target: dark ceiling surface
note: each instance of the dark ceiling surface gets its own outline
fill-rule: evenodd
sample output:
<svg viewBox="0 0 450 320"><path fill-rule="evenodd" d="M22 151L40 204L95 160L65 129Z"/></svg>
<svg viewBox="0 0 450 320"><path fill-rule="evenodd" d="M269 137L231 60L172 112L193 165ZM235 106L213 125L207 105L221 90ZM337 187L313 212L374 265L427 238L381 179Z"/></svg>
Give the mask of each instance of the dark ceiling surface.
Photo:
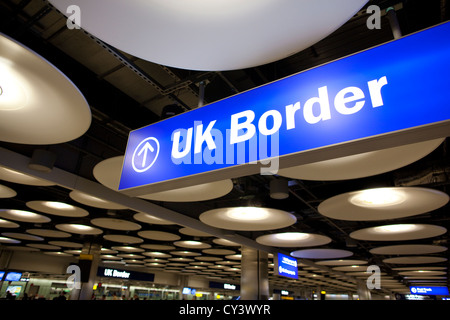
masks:
<svg viewBox="0 0 450 320"><path fill-rule="evenodd" d="M175 104L183 111L197 108L199 99L199 83L206 83L204 103L210 103L388 41L394 39L387 17L383 15L381 29L369 30L366 25L367 16L365 8L335 32L306 50L279 61L249 69L217 72L203 72L170 68L136 58L109 46L82 30L67 30L66 18L47 2L39 0L0 0L0 31L22 43L46 58L70 78L83 94L90 105L93 117L90 129L78 139L58 145L34 146L0 142L0 146L29 157L36 148L47 149L57 154L56 167L94 181L92 170L95 165L105 159L124 154L129 131L142 127L162 119L164 106ZM446 140L440 147L424 158L408 166L380 175L352 180L327 182L291 180L290 185L290 197L285 200L274 200L269 197L269 183L272 177L256 175L234 179L234 190L220 199L191 203L155 202L161 206L194 218L205 211L214 208L250 204L282 209L294 213L298 220L297 224L278 231L295 231L319 233L330 237L334 241L325 247L348 249L354 252L353 258L368 259L370 264L377 264L390 275L397 275L391 268L396 266L382 263L383 256L374 256L368 250L377 246L393 244L388 242L357 241L356 246L349 247L347 241L351 232L363 228L380 224L380 222L355 222L329 219L318 213L317 207L323 200L340 193L374 187L408 185L434 188L449 193L449 157ZM379 5L381 9L395 5L401 29L404 35L441 23L449 19L449 9L445 0L426 0L390 1L378 0L367 3ZM33 187L2 181L4 185L11 187L18 191L18 197L0 200L2 208L26 209L25 202L40 199L64 201L83 207L71 200L66 189L57 186L49 187ZM438 224L450 230L449 205L448 205L433 212L403 219L395 219L396 223L408 222ZM448 245L448 234L414 243L419 243ZM89 207L90 217L111 216L106 210ZM119 217L132 219L133 212L124 210L116 213ZM240 232L253 240L263 232ZM161 226L161 230L175 230L180 226ZM60 223L64 218L52 217L52 224ZM76 222L89 224L88 218L81 218ZM450 258L447 250L444 257ZM25 224L24 229L30 228Z"/></svg>

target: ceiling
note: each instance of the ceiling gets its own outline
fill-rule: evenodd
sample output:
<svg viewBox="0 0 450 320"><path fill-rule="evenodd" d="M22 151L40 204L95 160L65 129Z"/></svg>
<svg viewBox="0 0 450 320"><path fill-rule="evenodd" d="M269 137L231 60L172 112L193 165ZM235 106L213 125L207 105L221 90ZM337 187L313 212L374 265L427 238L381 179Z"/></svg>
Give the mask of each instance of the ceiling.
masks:
<svg viewBox="0 0 450 320"><path fill-rule="evenodd" d="M1 147L30 158L35 149L45 149L56 154L55 168L94 182L93 167L103 160L124 154L129 132L165 118L165 106L176 104L178 112L198 108L200 84L205 84L204 105L391 40L393 36L388 19L383 15L381 29L369 30L366 25L367 15L364 9L333 33L309 48L282 60L249 69L217 72L204 72L171 68L145 61L111 47L83 30L67 30L65 17L44 0L0 0L0 31L22 43L47 59L63 72L82 92L89 104L92 114L92 123L88 131L80 138L62 144L37 146L0 142ZM153 201L156 205L194 219L207 210L224 207L249 204L285 210L295 215L298 223L278 231L310 232L330 237L332 242L323 248L343 249L353 251L352 259L361 259L380 266L384 272L401 282L407 283L394 268L405 266L382 262L390 256L376 255L369 252L373 248L394 243L387 241L376 242L372 241L349 240L350 233L363 228L380 225L379 221L347 221L327 218L318 212L318 205L327 199L341 193L375 187L402 186L421 186L449 193L449 156L446 141L429 155L405 167L379 175L358 179L328 182L324 181L290 180L289 199L276 200L269 197L269 185L273 177L257 175L233 179L233 190L225 196L214 200L181 203ZM79 223L91 225L91 218L112 217L137 222L133 217L136 212L132 210L111 210L96 208L78 203L69 196L70 190L61 186L45 186L35 187L1 180L2 184L17 191L17 196L0 200L0 206L5 209L27 209L26 202L34 200L63 201L89 210L89 216L70 220L66 217L51 216L52 222L39 225L20 223L20 227L7 232L23 232L34 228L52 229L59 223ZM449 19L449 9L445 0L390 1L376 0L369 3L378 5L383 9L395 5L400 26L404 35L441 23ZM356 290L355 282L341 273L322 269L310 264L304 268L305 276L296 281L270 276L274 285L298 287L327 287L336 290ZM450 229L450 220L447 214L449 204L434 211L407 218L395 219L395 223L420 223L435 224ZM150 229L172 232L187 240L199 239L218 249L229 249L238 253L237 248L218 245L212 241L214 237L190 236L179 232L183 225L152 225ZM69 241L82 242L89 240L101 242L107 248L118 245L103 238L105 234L119 234L137 236L137 231L119 231L105 229L101 236L82 236L72 235ZM447 234L413 242L417 244L435 244L448 246ZM269 231L236 231L241 236L253 240ZM212 273L207 276L239 280L239 270L221 274ZM433 266L447 267L449 262L433 263ZM190 271L194 274L206 275L203 269ZM449 251L436 255L449 259ZM173 272L183 272L174 267ZM20 245L31 243L24 240ZM407 241L394 244L411 243Z"/></svg>

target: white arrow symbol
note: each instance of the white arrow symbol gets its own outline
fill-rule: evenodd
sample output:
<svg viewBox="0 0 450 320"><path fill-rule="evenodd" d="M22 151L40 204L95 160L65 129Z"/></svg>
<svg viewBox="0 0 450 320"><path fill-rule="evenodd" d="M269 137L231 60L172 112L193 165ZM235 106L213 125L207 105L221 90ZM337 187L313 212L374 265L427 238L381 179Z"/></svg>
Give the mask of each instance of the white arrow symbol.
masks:
<svg viewBox="0 0 450 320"><path fill-rule="evenodd" d="M151 146L149 142L146 142L144 146L143 146L141 150L138 154L138 156L141 156L143 152L142 167L145 167L147 156L148 151L153 152L155 151L153 147Z"/></svg>

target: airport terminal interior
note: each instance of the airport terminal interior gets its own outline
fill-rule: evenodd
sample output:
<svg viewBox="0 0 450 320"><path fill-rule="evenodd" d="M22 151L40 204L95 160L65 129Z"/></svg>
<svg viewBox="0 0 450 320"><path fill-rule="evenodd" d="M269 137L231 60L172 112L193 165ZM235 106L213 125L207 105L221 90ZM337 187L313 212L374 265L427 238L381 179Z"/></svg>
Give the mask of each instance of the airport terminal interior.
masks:
<svg viewBox="0 0 450 320"><path fill-rule="evenodd" d="M339 148L333 149L337 157L327 154L322 161L280 167L276 174L262 174L250 163L240 166L240 170L201 179L187 175L182 184L129 193L120 189L123 160L131 151L134 170L140 175L154 148L146 139L133 151L127 145L130 132L204 109L209 111L207 119L219 118L224 109L213 109L215 104L302 72L312 72L333 61L391 42L399 41L422 30L442 25L450 18L448 0L250 1L242 6L231 0L218 16L213 4L217 1L196 1L196 5L174 7L163 1L43 1L43 0L0 0L0 299L44 299L49 301L64 296L67 300L442 300L450 297L448 294L450 158L447 135L392 142L390 147L339 154ZM193 134L196 142L209 146L205 119L203 131ZM413 294L412 286L445 289L439 293ZM387 65L393 59L407 59L408 52L383 57ZM296 266L283 275L282 261ZM301 3L305 10L286 10ZM200 165L177 163L177 168ZM267 133L274 124L264 124ZM428 49L417 45L418 53ZM276 35L279 28L287 37ZM448 76L448 63L442 68ZM449 37L441 40L448 47ZM274 2L284 2L270 9ZM450 100L443 101L449 109ZM187 122L185 129L195 125Z"/></svg>

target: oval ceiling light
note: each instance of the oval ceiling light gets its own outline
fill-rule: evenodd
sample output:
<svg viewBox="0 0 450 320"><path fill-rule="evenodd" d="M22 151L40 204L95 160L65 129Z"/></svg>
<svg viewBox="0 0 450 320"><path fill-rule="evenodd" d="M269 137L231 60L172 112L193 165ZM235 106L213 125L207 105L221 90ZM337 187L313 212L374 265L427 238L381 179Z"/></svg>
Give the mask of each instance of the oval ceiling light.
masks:
<svg viewBox="0 0 450 320"><path fill-rule="evenodd" d="M115 246L110 249L120 251L127 252L144 252L145 250L143 249L130 246Z"/></svg>
<svg viewBox="0 0 450 320"><path fill-rule="evenodd" d="M141 229L141 227L139 224L129 221L120 219L110 218L96 218L91 220L91 223L99 227L116 230L129 231L135 231Z"/></svg>
<svg viewBox="0 0 450 320"><path fill-rule="evenodd" d="M375 241L395 241L412 240L429 238L439 236L447 232L447 229L441 226L425 224L395 224L391 225L387 225L367 228L358 230L351 233L350 237L358 240Z"/></svg>
<svg viewBox="0 0 450 320"><path fill-rule="evenodd" d="M89 212L81 208L68 204L62 202L52 201L30 201L25 204L31 209L45 213L59 216L70 217L83 217L89 215Z"/></svg>
<svg viewBox="0 0 450 320"><path fill-rule="evenodd" d="M297 220L295 216L285 211L270 208L250 207L229 207L210 210L200 214L199 219L204 223L208 225L223 229L245 231L258 231L284 228L294 224Z"/></svg>
<svg viewBox="0 0 450 320"><path fill-rule="evenodd" d="M323 215L330 218L342 220L357 221L370 221L391 219L407 217L426 213L438 209L448 203L449 197L446 193L433 189L414 187L387 187L385 188L376 188L350 192L338 195L330 198L319 204L318 211Z"/></svg>
<svg viewBox="0 0 450 320"><path fill-rule="evenodd" d="M419 264L436 263L443 262L447 261L447 258L432 256L405 256L407 257L402 257L388 258L383 260L384 263L391 264Z"/></svg>
<svg viewBox="0 0 450 320"><path fill-rule="evenodd" d="M344 259L341 259L337 260L328 260L316 262L317 265L336 266L344 266L357 265L368 264L368 261L362 260L356 260Z"/></svg>
<svg viewBox="0 0 450 320"><path fill-rule="evenodd" d="M295 232L287 232L283 233L279 233L264 235L256 238L256 242L257 242L263 245L279 247L307 247L324 245L329 243L332 241L331 238L322 235L305 233Z"/></svg>
<svg viewBox="0 0 450 320"><path fill-rule="evenodd" d="M64 238L71 237L71 234L66 232L59 231L48 229L27 229L26 232L31 234L34 235L43 237L60 238Z"/></svg>
<svg viewBox="0 0 450 320"><path fill-rule="evenodd" d="M216 244L223 246L237 246L241 247L242 245L239 243L228 240L226 239L219 238L211 240Z"/></svg>
<svg viewBox="0 0 450 320"><path fill-rule="evenodd" d="M224 180L197 185L139 196L141 198L148 200L170 202L191 202L211 200L221 197L231 192L233 188L233 182L229 179ZM93 169L93 174L98 182L111 189L117 191L119 186L124 156L117 156L99 162Z"/></svg>
<svg viewBox="0 0 450 320"><path fill-rule="evenodd" d="M91 113L88 103L75 85L57 68L42 57L23 45L0 33L0 140L13 143L40 145L55 144L73 140L84 134L91 125Z"/></svg>
<svg viewBox="0 0 450 320"><path fill-rule="evenodd" d="M13 238L4 237L0 236L0 243L15 244L17 244L21 242L20 240L12 239Z"/></svg>
<svg viewBox="0 0 450 320"><path fill-rule="evenodd" d="M174 242L174 245L180 247L184 248L199 249L207 249L211 247L212 246L208 244L203 242L191 240L185 240L183 241L178 241Z"/></svg>
<svg viewBox="0 0 450 320"><path fill-rule="evenodd" d="M427 141L374 151L333 159L288 168L280 169L278 173L281 176L288 177L294 179L322 181L331 181L355 179L377 175L397 169L408 165L426 156L438 147L446 139L437 139Z"/></svg>
<svg viewBox="0 0 450 320"><path fill-rule="evenodd" d="M298 258L313 259L334 259L348 257L353 255L354 254L350 251L338 249L306 249L302 250L298 250L291 252L291 256Z"/></svg>
<svg viewBox="0 0 450 320"><path fill-rule="evenodd" d="M69 193L69 195L74 201L90 206L98 208L119 210L128 209L124 206L120 205L113 202L102 199L82 192L77 190L74 190Z"/></svg>
<svg viewBox="0 0 450 320"><path fill-rule="evenodd" d="M405 245L400 245L386 246L374 248L369 251L373 254L386 255L412 255L427 254L431 254L446 251L447 249L446 247L434 245L416 244L409 244Z"/></svg>
<svg viewBox="0 0 450 320"><path fill-rule="evenodd" d="M20 233L2 233L3 236L9 237L22 240L33 241L43 241L44 239L44 238L37 236L28 234Z"/></svg>
<svg viewBox="0 0 450 320"><path fill-rule="evenodd" d="M435 276L445 275L448 273L445 271L441 271L423 270L417 270L415 271L409 271L399 272L399 275L404 276L420 276L424 277Z"/></svg>
<svg viewBox="0 0 450 320"><path fill-rule="evenodd" d="M172 222L164 219L159 218L149 214L141 212L138 213L134 214L133 218L138 221L147 223L151 224L166 225L171 225L176 224Z"/></svg>
<svg viewBox="0 0 450 320"><path fill-rule="evenodd" d="M51 219L47 217L33 212L21 210L9 209L1 209L0 212L0 217L3 218L16 221L35 223L46 223L51 221Z"/></svg>
<svg viewBox="0 0 450 320"><path fill-rule="evenodd" d="M82 248L83 246L83 244L74 242L66 241L51 241L47 242L51 245L60 246L60 247L75 248Z"/></svg>
<svg viewBox="0 0 450 320"><path fill-rule="evenodd" d="M86 225L78 224L59 224L55 226L57 229L71 233L87 235L97 235L102 233L104 232L100 229L96 228Z"/></svg>
<svg viewBox="0 0 450 320"><path fill-rule="evenodd" d="M12 189L3 185L0 185L0 198L11 198L16 196L17 195L16 191L15 191Z"/></svg>
<svg viewBox="0 0 450 320"><path fill-rule="evenodd" d="M366 4L368 0L349 0L338 2L331 0L302 1L296 0L219 0L197 0L193 1L175 0L170 1L160 0L147 1L137 0L123 1L98 0L94 2L87 0L49 0L53 5L63 13L74 3L79 6L82 13L82 28L116 48L135 56L155 63L178 68L196 70L227 70L248 68L280 60L309 47L330 34L344 24Z"/></svg>
<svg viewBox="0 0 450 320"><path fill-rule="evenodd" d="M55 185L54 183L43 179L37 178L27 174L2 166L0 166L0 179L3 180L15 183L27 185L38 186L50 186Z"/></svg>
<svg viewBox="0 0 450 320"><path fill-rule="evenodd" d="M0 219L0 228L18 228L21 226L18 224L4 219Z"/></svg>
<svg viewBox="0 0 450 320"><path fill-rule="evenodd" d="M145 249L154 250L172 250L177 249L173 246L168 245L154 244L144 244L139 246Z"/></svg>
<svg viewBox="0 0 450 320"><path fill-rule="evenodd" d="M167 232L160 231L146 230L144 231L139 231L138 234L140 237L151 240L166 241L176 241L180 239L181 237L175 234Z"/></svg>
<svg viewBox="0 0 450 320"><path fill-rule="evenodd" d="M124 244L133 244L142 243L144 240L140 238L126 235L122 235L110 234L108 235L104 235L103 238L109 241L118 242Z"/></svg>

